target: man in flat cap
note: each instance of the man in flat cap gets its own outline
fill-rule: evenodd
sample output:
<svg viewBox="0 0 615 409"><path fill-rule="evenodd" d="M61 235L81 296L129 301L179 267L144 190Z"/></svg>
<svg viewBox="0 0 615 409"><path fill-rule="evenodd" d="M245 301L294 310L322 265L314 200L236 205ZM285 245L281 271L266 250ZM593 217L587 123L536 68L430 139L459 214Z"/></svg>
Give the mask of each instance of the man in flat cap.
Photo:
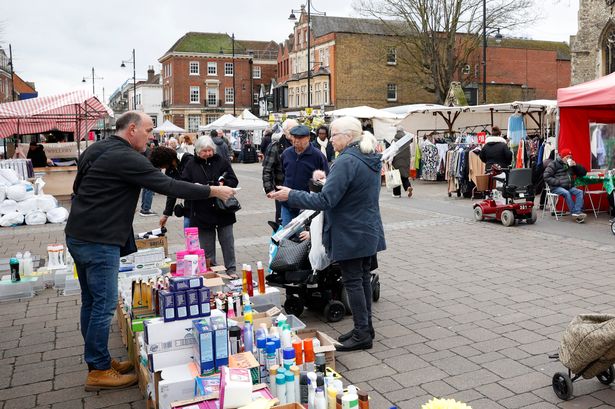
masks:
<svg viewBox="0 0 615 409"><path fill-rule="evenodd" d="M329 170L327 159L320 150L315 148L310 142L310 128L301 124L290 129L290 133L293 138L293 145L284 151L281 158L285 176L283 185L292 189L296 189L305 191L309 191L309 181L314 171L319 170L323 171L327 174ZM299 214L300 209L290 208L285 201L282 205L282 225L284 226Z"/></svg>

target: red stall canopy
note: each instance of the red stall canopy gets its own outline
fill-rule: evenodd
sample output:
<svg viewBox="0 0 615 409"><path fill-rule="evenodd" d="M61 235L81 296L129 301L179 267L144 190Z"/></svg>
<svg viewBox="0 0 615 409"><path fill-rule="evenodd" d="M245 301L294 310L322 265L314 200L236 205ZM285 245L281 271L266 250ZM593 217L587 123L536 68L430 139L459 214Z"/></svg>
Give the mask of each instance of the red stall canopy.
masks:
<svg viewBox="0 0 615 409"><path fill-rule="evenodd" d="M615 123L615 73L594 80L570 87L559 89L557 95L557 100L560 113L560 121L558 149L567 148L571 149L576 161L591 170L590 123Z"/></svg>
<svg viewBox="0 0 615 409"><path fill-rule="evenodd" d="M86 134L95 125L96 121L107 116L113 116L113 112L103 103L90 93L80 90L52 96L42 97L0 104L0 138L5 138L14 134L26 134L43 132L55 129L65 132L74 132L76 141Z"/></svg>

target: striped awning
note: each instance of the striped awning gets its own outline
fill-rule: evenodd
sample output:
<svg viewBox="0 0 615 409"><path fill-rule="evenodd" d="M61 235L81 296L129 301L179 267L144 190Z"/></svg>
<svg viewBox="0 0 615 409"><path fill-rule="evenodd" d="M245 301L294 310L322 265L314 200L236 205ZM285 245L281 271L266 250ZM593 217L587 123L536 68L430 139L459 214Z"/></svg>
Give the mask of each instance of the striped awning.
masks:
<svg viewBox="0 0 615 409"><path fill-rule="evenodd" d="M56 129L63 132L74 132L76 140L86 136L89 130L95 125L96 121L107 116L113 117L112 110L91 93L83 90L79 90L67 93L0 104L0 138L5 138L15 134L28 134L44 132Z"/></svg>

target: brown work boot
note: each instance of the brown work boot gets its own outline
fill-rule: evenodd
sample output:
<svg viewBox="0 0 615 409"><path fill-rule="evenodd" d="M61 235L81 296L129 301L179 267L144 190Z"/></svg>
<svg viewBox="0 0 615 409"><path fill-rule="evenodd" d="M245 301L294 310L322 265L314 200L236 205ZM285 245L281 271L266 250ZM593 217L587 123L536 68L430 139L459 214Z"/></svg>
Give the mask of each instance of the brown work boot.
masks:
<svg viewBox="0 0 615 409"><path fill-rule="evenodd" d="M121 374L125 374L133 370L134 366L132 362L130 361L121 361L121 362L115 359L112 359L111 363L111 367Z"/></svg>
<svg viewBox="0 0 615 409"><path fill-rule="evenodd" d="M88 373L85 385L85 391L94 391L126 388L137 383L138 379L136 374L121 375L115 369L111 368L107 370L93 370Z"/></svg>

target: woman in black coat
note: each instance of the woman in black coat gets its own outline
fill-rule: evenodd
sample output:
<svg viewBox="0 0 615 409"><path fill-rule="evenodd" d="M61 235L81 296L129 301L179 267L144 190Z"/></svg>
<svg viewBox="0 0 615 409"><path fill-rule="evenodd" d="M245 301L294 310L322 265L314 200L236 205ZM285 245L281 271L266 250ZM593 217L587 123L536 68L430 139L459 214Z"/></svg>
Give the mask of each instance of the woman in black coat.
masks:
<svg viewBox="0 0 615 409"><path fill-rule="evenodd" d="M236 270L233 229L233 225L236 221L235 214L219 211L215 204L215 198L197 201L191 201L189 205L190 211L190 223L192 227L198 227L200 246L205 250L206 256L212 265L216 265L216 233L221 246L225 265L228 275L234 275ZM238 180L228 159L222 157L216 153L216 146L210 136L200 136L195 145L195 156L185 163L182 173L182 179L188 181L205 185L217 185L221 184L231 187L237 187Z"/></svg>

